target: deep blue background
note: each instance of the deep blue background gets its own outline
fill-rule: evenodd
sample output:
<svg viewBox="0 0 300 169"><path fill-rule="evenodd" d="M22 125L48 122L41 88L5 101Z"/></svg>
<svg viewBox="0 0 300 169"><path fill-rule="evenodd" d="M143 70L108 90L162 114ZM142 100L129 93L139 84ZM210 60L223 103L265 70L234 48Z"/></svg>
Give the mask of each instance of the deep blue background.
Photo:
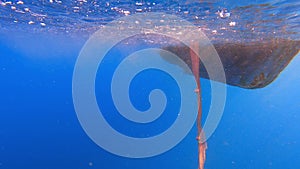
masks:
<svg viewBox="0 0 300 169"><path fill-rule="evenodd" d="M127 119L121 115L115 107L113 101L111 94L111 85L114 72L121 62L132 53L145 49L154 48L158 48L159 44L147 43L141 40L138 44L129 46L126 39L113 46L104 57L98 68L97 74L95 80L95 92L99 108L107 122L117 131L128 136L139 138L151 137L162 133L170 127L176 119L180 110L180 106L181 98L179 86L177 85L175 80L168 74L158 69L147 69L138 73L132 80L128 91L130 100L135 108L140 111L145 111L150 108L149 95L152 90L157 89L164 91L167 101L164 111L159 118L149 123L136 123ZM159 39L158 34L153 37L148 37L147 41L154 41ZM143 39L140 34L139 38ZM164 40L168 40L165 36Z"/></svg>
<svg viewBox="0 0 300 169"><path fill-rule="evenodd" d="M196 131L195 126L184 140L173 149L161 155L152 158L142 159L129 159L116 156L104 151L91 141L82 129L76 117L72 102L72 72L79 52L86 39L67 38L58 36L34 35L0 35L0 155L0 169L17 169L21 168L36 169L63 169L67 168L78 169L92 168L107 169L127 168L132 169L154 169L159 168L166 169L170 168L177 169L197 169L197 144L195 139ZM209 139L208 144L206 168L217 169L283 169L295 169L300 168L300 133L300 91L299 87L300 81L300 59L297 55L295 58L274 82L263 89L249 90L228 86L228 92L225 111L222 119L214 135ZM210 102L209 81L202 79L204 111L207 112Z"/></svg>

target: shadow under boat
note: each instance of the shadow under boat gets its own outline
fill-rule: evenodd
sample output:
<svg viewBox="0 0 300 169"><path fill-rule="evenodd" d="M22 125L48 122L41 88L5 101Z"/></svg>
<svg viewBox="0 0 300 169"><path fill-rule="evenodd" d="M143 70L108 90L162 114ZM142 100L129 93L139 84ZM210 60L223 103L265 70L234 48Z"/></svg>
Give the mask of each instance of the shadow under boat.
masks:
<svg viewBox="0 0 300 169"><path fill-rule="evenodd" d="M220 58L223 65L226 77L226 83L230 85L251 89L256 88L261 88L266 86L276 79L280 73L290 62L294 56L296 56L300 49L300 41L291 40L285 39L271 39L262 41L243 43L219 43L213 44ZM173 53L178 56L187 63L191 69L190 48L186 46L176 44L178 45L169 45L162 48ZM200 77L210 79L205 69L204 65L200 62ZM168 58L163 58L168 61L172 63L172 61ZM220 81L221 80L215 79L210 80Z"/></svg>

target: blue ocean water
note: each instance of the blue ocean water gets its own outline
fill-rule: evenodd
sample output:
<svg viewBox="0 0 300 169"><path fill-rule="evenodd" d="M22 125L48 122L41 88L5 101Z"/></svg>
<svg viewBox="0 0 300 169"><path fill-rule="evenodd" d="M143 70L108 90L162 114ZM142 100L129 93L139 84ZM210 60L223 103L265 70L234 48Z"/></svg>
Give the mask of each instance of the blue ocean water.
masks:
<svg viewBox="0 0 300 169"><path fill-rule="evenodd" d="M23 1L24 5L13 0L12 5L6 1L0 1L8 4L0 6L0 75L1 79L0 88L0 168L7 169L27 168L32 169L92 168L111 169L121 168L140 169L164 168L193 169L197 168L197 158L196 125L179 144L169 151L151 158L133 159L116 156L104 150L94 143L85 133L77 119L72 98L72 79L74 67L79 53L90 34L113 19L124 16L124 11L139 12L139 9L145 10L162 11L180 16L198 25L206 24L208 37L216 41L226 36L226 31L221 34L213 34L211 30L218 30L224 26L228 27L228 19L240 23L248 22L254 12L262 12L261 17L275 15L277 19L285 22L272 22L272 17L262 22L247 23L262 32L270 31L275 37L287 37L299 41L299 3L291 1L245 1L241 2L233 1L200 2L190 1L152 1L138 3L125 1L87 1L88 5L80 5L82 1ZM300 59L298 53L276 80L264 88L252 90L227 85L227 96L225 108L221 121L213 135L208 141L207 160L204 168L237 169L279 169L283 168L290 169L300 168L300 137L299 133L300 109L299 89L300 79L299 71ZM175 101L179 97L176 93L176 85L144 83L138 78L134 84L138 87L145 87L146 92L157 85L174 95ZM201 79L203 95L203 105L204 113L208 111L210 104L210 82L206 79ZM228 37L241 39L251 37L244 24L236 24L235 31L246 32L244 37L236 36ZM159 131L153 129L150 133L137 129L133 131L123 130L122 132L145 138L139 132L152 135ZM231 13L230 18L220 19L217 11L226 7ZM286 33L272 33L281 24L287 24ZM143 105L144 100L132 100L142 109L146 109L148 105ZM11 6L15 6L25 12L25 8L30 8L30 13L15 12ZM165 124L160 124L162 128L173 121L168 119ZM116 127L125 127L122 123L115 123ZM162 76L161 81L167 80L169 76ZM139 94L132 91L132 97ZM194 17L203 17L202 21ZM94 3L99 3L99 9ZM258 4L273 4L268 6ZM154 72L144 72L145 74ZM279 9L275 7L284 7Z"/></svg>

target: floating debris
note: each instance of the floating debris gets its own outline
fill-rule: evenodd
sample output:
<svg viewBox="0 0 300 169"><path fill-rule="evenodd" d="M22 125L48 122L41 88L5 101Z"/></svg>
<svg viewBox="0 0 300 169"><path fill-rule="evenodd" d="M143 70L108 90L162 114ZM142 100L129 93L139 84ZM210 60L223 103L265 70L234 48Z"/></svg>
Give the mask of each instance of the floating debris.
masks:
<svg viewBox="0 0 300 169"><path fill-rule="evenodd" d="M31 25L35 23L33 21L29 21L28 24Z"/></svg>
<svg viewBox="0 0 300 169"><path fill-rule="evenodd" d="M42 22L42 23L39 24L43 27L47 26L46 25L46 24Z"/></svg>
<svg viewBox="0 0 300 169"><path fill-rule="evenodd" d="M12 11L13 10L16 10L16 7L15 6L11 6Z"/></svg>

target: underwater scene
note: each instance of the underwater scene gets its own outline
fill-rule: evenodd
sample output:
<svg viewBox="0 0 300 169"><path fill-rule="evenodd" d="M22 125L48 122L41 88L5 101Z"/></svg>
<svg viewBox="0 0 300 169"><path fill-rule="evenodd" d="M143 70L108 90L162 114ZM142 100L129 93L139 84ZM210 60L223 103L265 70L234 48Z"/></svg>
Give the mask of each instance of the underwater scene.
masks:
<svg viewBox="0 0 300 169"><path fill-rule="evenodd" d="M277 169L300 169L300 164L300 56L300 1L292 0L146 0L0 0L0 169L122 169Z"/></svg>

